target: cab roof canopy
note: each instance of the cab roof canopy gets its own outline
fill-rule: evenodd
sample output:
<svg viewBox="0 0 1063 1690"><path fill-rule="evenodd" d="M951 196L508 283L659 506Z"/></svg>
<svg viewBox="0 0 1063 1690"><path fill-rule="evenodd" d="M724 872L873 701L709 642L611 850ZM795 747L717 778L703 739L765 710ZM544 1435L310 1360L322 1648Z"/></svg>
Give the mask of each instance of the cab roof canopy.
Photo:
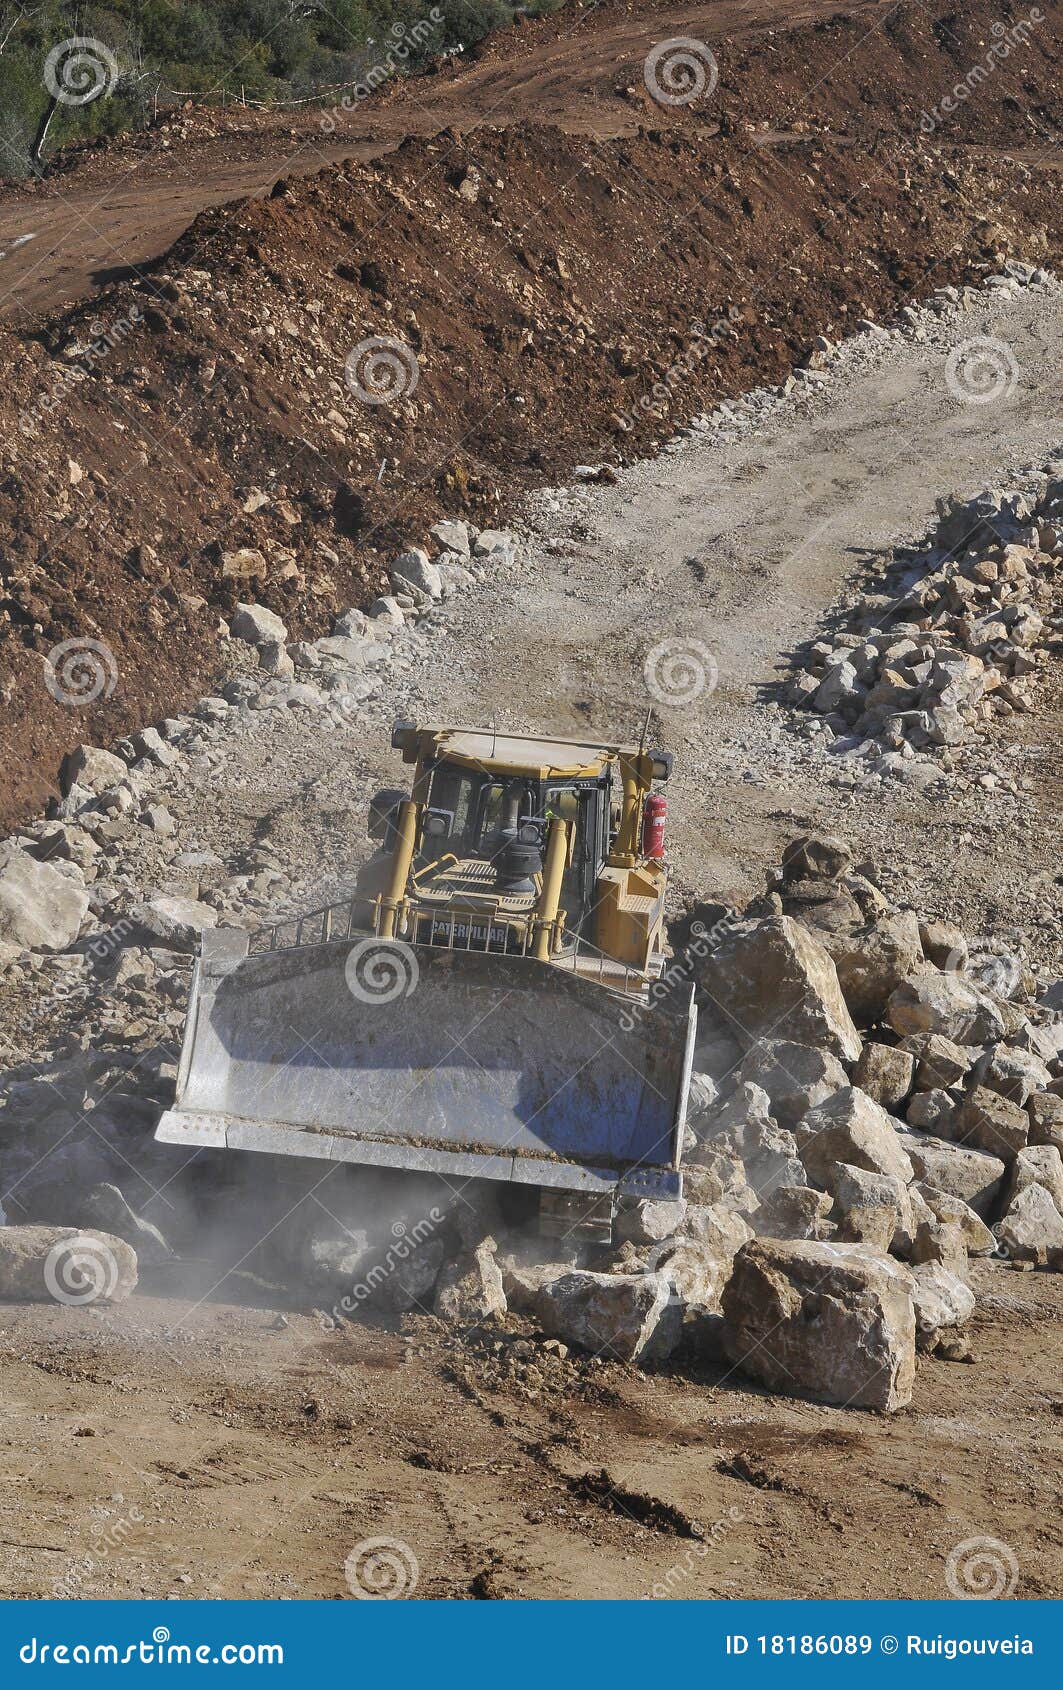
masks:
<svg viewBox="0 0 1063 1690"><path fill-rule="evenodd" d="M450 725L417 726L411 723L396 723L392 742L404 751L407 762L422 757L443 759L460 766L496 775L522 774L538 779L595 778L622 754L638 756L637 746L526 736L510 732Z"/></svg>

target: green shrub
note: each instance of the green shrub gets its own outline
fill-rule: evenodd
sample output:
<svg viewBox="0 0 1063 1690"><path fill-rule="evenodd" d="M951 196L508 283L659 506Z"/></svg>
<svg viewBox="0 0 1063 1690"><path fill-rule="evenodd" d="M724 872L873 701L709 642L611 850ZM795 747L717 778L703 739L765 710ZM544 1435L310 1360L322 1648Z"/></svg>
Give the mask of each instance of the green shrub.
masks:
<svg viewBox="0 0 1063 1690"><path fill-rule="evenodd" d="M517 10L534 13L556 10L564 0L532 0L520 7L509 0L114 0L87 5L81 0L0 0L0 174L17 179L34 168L33 149L39 125L52 107L44 156L62 142L118 132L150 118L157 94L161 106L177 102L186 91L206 99L247 98L261 103L303 98L350 84L386 57L397 39L409 50L396 68L411 71L444 48L471 48L490 31L510 24ZM44 88L43 71L49 49L75 35L97 39L115 56L120 80L106 95L82 106L55 105ZM436 4L443 18L437 28L423 29Z"/></svg>

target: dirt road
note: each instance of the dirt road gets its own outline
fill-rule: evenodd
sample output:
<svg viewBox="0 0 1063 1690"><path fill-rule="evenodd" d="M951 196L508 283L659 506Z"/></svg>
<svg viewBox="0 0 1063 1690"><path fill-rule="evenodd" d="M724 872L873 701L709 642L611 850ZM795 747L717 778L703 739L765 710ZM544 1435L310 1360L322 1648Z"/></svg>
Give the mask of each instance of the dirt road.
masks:
<svg viewBox="0 0 1063 1690"><path fill-rule="evenodd" d="M888 15L888 0L865 0L839 7L824 0L726 0L726 4L573 6L487 44L481 57L433 75L405 80L386 96L331 113L305 112L207 114L114 149L82 155L70 169L49 178L32 192L0 192L0 318L19 323L88 296L117 276L152 267L202 210L268 192L279 177L302 177L341 160L378 158L408 136L534 123L554 123L570 132L607 136L628 132L638 120L668 121L669 113L642 98L633 104L620 97L626 84L641 89L643 61L651 44L670 37L690 36L716 43L726 33L736 47L758 30L830 16Z"/></svg>

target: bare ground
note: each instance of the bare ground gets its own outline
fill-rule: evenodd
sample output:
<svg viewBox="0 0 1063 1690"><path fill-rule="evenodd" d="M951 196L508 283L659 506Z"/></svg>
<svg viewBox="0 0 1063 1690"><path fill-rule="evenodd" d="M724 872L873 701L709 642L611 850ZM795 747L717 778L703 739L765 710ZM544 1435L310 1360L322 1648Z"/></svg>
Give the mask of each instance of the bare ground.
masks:
<svg viewBox="0 0 1063 1690"><path fill-rule="evenodd" d="M366 1324L328 1330L304 1307L278 1320L277 1297L205 1269L196 1285L149 1278L131 1302L111 1312L38 1306L3 1310L0 1367L7 1504L0 1561L6 1588L23 1595L342 1597L346 1554L365 1537L390 1536L409 1546L420 1566L419 1594L435 1597L943 1597L949 1550L975 1535L1006 1542L1019 1563L1018 1597L1059 1596L1063 1294L1059 1277L977 1263L973 1366L921 1358L912 1409L890 1420L769 1396L719 1367L653 1373L520 1351L518 1330L459 1338L421 1314L397 1332ZM260 718L234 740L229 762L189 784L190 824L229 860L263 837L315 888L346 881L360 852L366 791L389 768L384 727L391 712L425 707L515 725L628 724L646 705L642 666L649 641L692 627L719 655L721 687L658 722L678 753L671 828L680 881L704 892L752 890L798 816L842 829L926 910L950 911L979 931L994 907L1060 968L1060 930L1043 933L1030 870L1059 864L1057 693L1022 728L1041 774L1022 799L842 793L774 736L761 696L790 645L814 630L848 573L894 540L923 532L940 491L971 491L1058 443L1059 304L1025 298L994 318L993 329L1021 350L1021 383L1009 402L980 410L977 427L942 388L943 345L903 346L823 399L732 448L699 447L631 469L614 488L565 493L535 521L542 540L522 581L511 576L459 603L429 674L413 674L345 739L298 712ZM550 550L582 525L576 551ZM647 577L656 570L662 587L647 608Z"/></svg>
<svg viewBox="0 0 1063 1690"><path fill-rule="evenodd" d="M921 1358L913 1408L892 1419L769 1396L717 1366L696 1375L646 1374L614 1364L508 1360L513 1340L492 1335L459 1344L429 1318L410 1318L405 1334L355 1326L325 1334L311 1315L294 1315L280 1331L270 1310L204 1305L185 1315L173 1300L144 1295L103 1316L58 1307L5 1310L1 1335L7 1505L0 1549L0 1578L10 1596L302 1598L347 1596L343 1562L359 1541L385 1535L409 1546L421 1568L417 1595L432 1598L946 1598L945 1563L953 1546L980 1535L1009 1544L1019 1564L1018 1598L1060 1596L1063 1322L1057 1279L981 1263L972 1281L980 1297L971 1367Z"/></svg>

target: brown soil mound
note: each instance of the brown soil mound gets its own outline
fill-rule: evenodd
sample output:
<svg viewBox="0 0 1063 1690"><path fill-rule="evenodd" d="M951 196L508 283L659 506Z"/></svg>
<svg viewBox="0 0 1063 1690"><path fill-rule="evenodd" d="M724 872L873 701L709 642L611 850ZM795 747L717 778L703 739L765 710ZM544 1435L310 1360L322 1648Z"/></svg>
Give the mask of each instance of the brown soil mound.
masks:
<svg viewBox="0 0 1063 1690"><path fill-rule="evenodd" d="M575 462L646 451L667 427L720 398L781 377L819 331L836 336L937 286L997 268L1002 253L1051 263L1059 251L1058 182L1030 151L1062 102L1051 81L1052 25L1059 10L927 141L919 119L985 53L995 6L975 5L958 21L943 6L894 8L871 33L861 15L812 23L730 55L717 40L722 85L714 97L663 110L648 100L638 58L615 63L594 94L625 113L631 133L609 141L540 126L410 139L380 163L335 165L308 180L277 183L269 200L203 214L152 277L119 284L31 336L0 336L0 675L0 740L5 756L0 826L41 806L64 751L82 739L101 741L187 703L211 683L218 616L243 597L269 602L296 632L320 632L337 608L373 597L386 559L440 513L499 518L520 488L565 474ZM44 659L59 642L87 637L114 654L103 694L84 707L55 699L45 685ZM344 375L351 350L378 336L403 343L406 393L393 404L359 401ZM638 21L620 7L582 24L582 47L595 30ZM641 15L643 49L659 37L661 11ZM1019 141L1031 156L1021 163L1000 150ZM501 67L508 36L484 60Z"/></svg>

